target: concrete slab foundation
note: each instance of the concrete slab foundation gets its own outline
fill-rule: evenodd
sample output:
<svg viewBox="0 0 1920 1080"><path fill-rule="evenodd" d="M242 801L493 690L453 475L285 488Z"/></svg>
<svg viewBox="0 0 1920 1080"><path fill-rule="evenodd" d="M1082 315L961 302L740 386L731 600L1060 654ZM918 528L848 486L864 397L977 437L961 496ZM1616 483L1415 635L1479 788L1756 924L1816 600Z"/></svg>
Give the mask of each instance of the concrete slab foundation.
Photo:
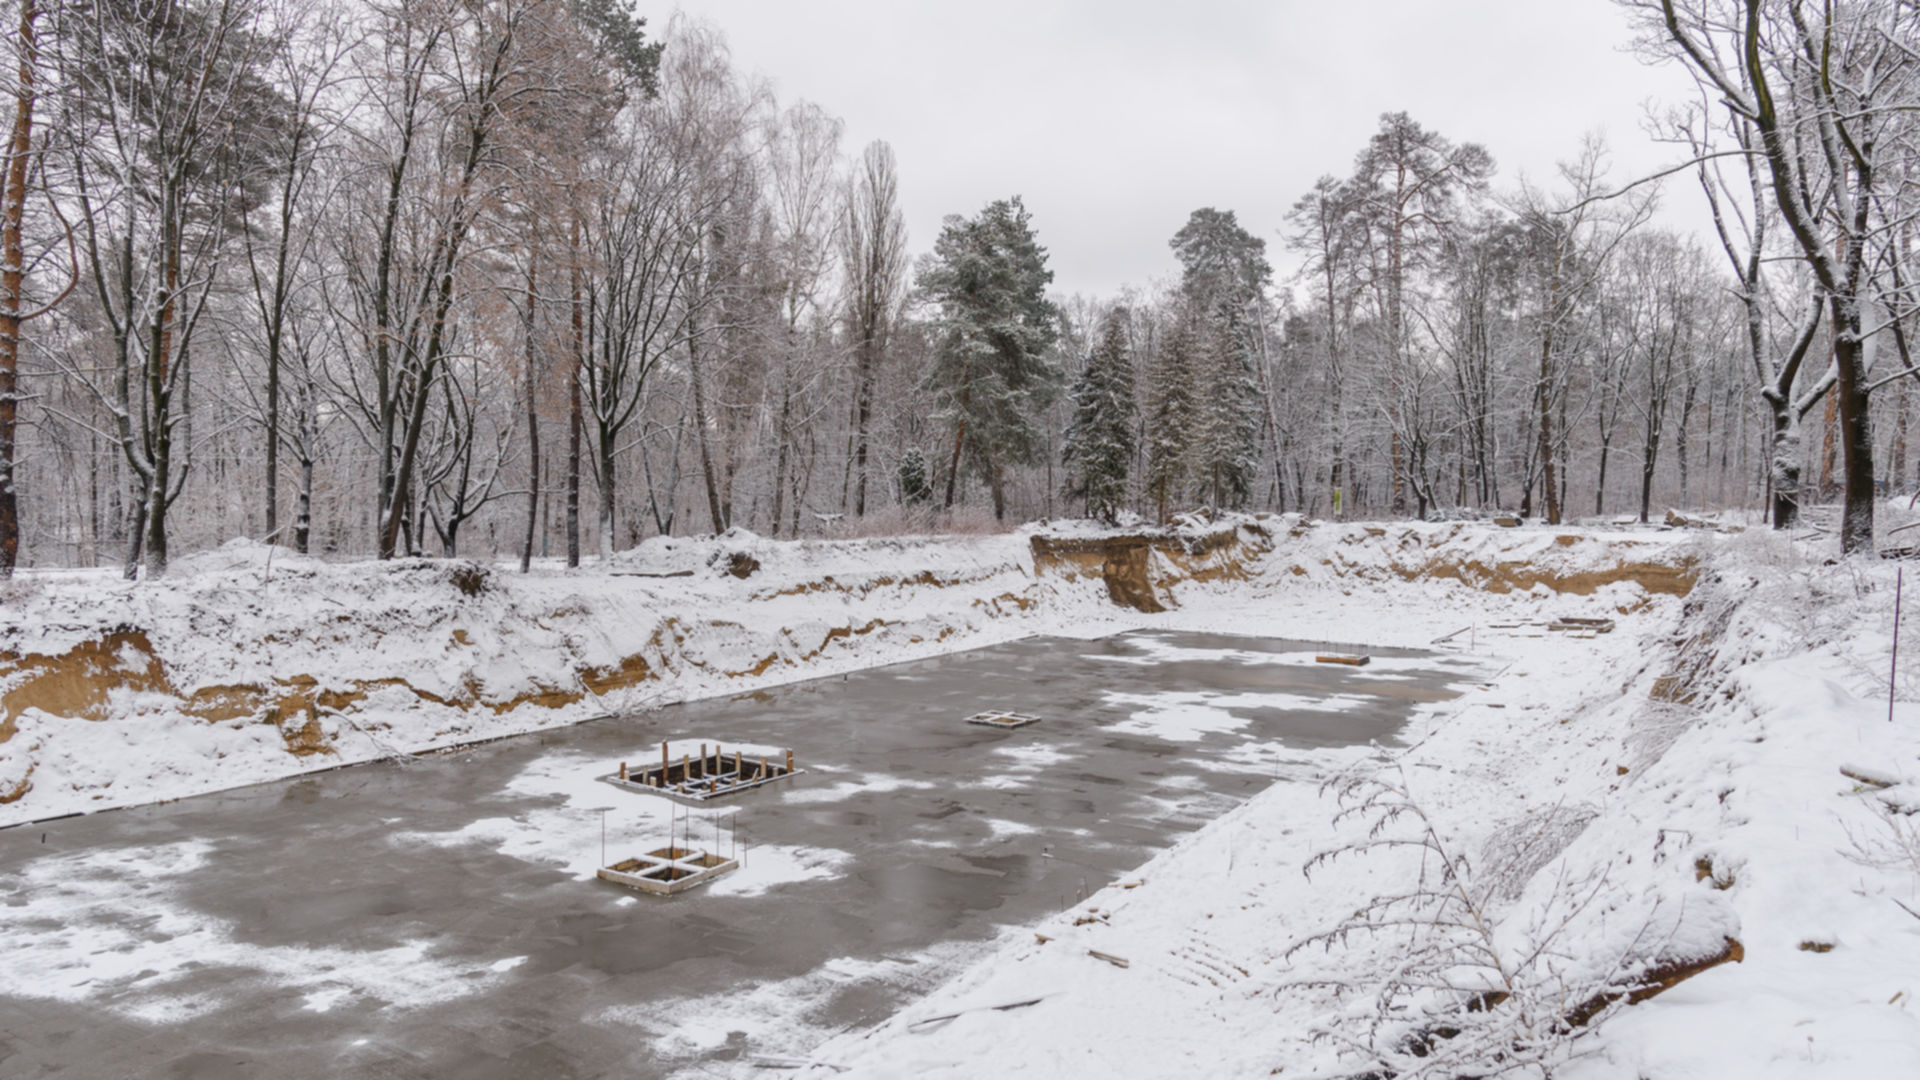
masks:
<svg viewBox="0 0 1920 1080"><path fill-rule="evenodd" d="M1040 717L1024 713L1000 710L992 710L974 714L966 718L967 723L1003 728L1016 728L1040 722Z"/></svg>
<svg viewBox="0 0 1920 1080"><path fill-rule="evenodd" d="M667 847L600 868L596 875L601 879L654 895L673 895L704 884L739 867L739 860L682 847Z"/></svg>

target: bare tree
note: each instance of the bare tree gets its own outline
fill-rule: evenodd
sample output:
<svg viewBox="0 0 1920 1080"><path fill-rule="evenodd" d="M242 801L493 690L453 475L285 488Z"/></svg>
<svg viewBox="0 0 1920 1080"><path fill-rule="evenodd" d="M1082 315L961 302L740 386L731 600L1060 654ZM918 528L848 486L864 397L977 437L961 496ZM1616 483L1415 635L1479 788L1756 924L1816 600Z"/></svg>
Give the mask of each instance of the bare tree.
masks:
<svg viewBox="0 0 1920 1080"><path fill-rule="evenodd" d="M1826 301L1833 348L1839 431L1844 463L1844 506L1840 537L1844 553L1867 551L1873 546L1874 480L1867 357L1868 311L1877 302L1872 252L1880 228L1873 214L1881 189L1883 157L1914 101L1914 51L1910 45L1920 13L1890 0L1843 5L1811 5L1799 0L1625 0L1641 17L1649 38L1663 52L1678 58L1740 123L1751 125L1781 219Z"/></svg>
<svg viewBox="0 0 1920 1080"><path fill-rule="evenodd" d="M260 131L285 119L284 103L260 75L272 45L258 27L259 7L248 0L209 0L204 3L99 4L59 9L57 62L68 91L63 122L74 139L72 163L85 248L101 312L111 328L114 350L105 381L74 371L106 402L122 452L136 480L126 570L130 578L143 554L149 575L164 575L168 561L167 512L184 488L191 465L190 442L177 442L189 413L193 347L233 241L264 172L258 153Z"/></svg>
<svg viewBox="0 0 1920 1080"><path fill-rule="evenodd" d="M336 72L349 47L343 27L322 17L326 11L285 4L271 14L283 22L269 31L293 44L278 50L266 72L284 94L289 110L282 123L262 132L261 158L273 161L274 200L267 207L270 231L250 224L241 231L265 368L264 401L260 403L264 433L264 512L268 540L279 541L279 455L283 441L281 422L282 375L295 289L301 286L300 273L311 261L322 215L312 201L326 196L320 174L320 157L335 136L339 117L327 111L328 99L337 84Z"/></svg>
<svg viewBox="0 0 1920 1080"><path fill-rule="evenodd" d="M1556 198L1523 186L1516 208L1528 237L1538 366L1532 389L1535 460L1525 479L1523 514L1532 510L1533 485L1538 477L1545 519L1554 525L1562 520L1562 475L1556 475L1556 467L1569 435L1568 425L1556 423L1557 413L1563 412L1570 368L1562 360L1584 299L1602 275L1614 250L1650 217L1653 205L1651 196L1630 194L1607 204L1596 200L1603 191L1606 151L1599 139L1588 138L1577 158L1559 168L1567 193Z"/></svg>
<svg viewBox="0 0 1920 1080"><path fill-rule="evenodd" d="M904 216L898 205L898 178L892 148L879 140L867 146L846 186L841 235L841 256L846 275L846 316L855 362L852 414L852 450L848 467L852 478L852 512L857 518L866 516L876 370L886 361L888 340L904 300L907 263L907 238Z"/></svg>
<svg viewBox="0 0 1920 1080"><path fill-rule="evenodd" d="M1382 329L1385 407L1390 439L1391 510L1404 513L1410 471L1408 455L1424 437L1419 399L1422 383L1411 369L1412 291L1418 269L1435 257L1460 212L1460 197L1483 190L1494 163L1485 149L1473 143L1457 145L1418 124L1403 112L1382 115L1380 128L1358 158L1351 192L1365 254L1365 272Z"/></svg>
<svg viewBox="0 0 1920 1080"><path fill-rule="evenodd" d="M784 508L793 514L792 532L797 534L803 482L799 441L811 435L810 418L796 415L815 394L822 371L822 296L842 206L835 196L841 122L811 103L800 103L782 113L769 127L769 211L771 215L771 271L779 292L780 338L777 344L773 391L778 397L773 434L776 446L771 535L780 534Z"/></svg>

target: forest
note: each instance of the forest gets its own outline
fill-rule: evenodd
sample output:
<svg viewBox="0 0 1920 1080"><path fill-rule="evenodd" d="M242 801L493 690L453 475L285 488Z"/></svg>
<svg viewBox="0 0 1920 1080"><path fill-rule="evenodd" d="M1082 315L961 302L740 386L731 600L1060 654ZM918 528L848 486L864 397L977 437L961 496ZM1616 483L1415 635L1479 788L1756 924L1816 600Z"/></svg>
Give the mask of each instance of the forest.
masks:
<svg viewBox="0 0 1920 1080"><path fill-rule="evenodd" d="M680 17L652 22L620 0L18 0L9 6L1 104L9 115L0 234L0 575L19 567L98 566L158 577L173 556L245 537L325 556L603 559L648 537L746 530L778 538L993 531L1042 517L1156 522L1198 507L1334 517L1661 519L1669 508L1725 510L1786 528L1806 505L1837 503L1844 550L1871 548L1875 501L1912 491L1914 214L1920 206L1920 10L1897 1L1621 0L1647 60L1684 66L1701 92L1649 116L1675 164L1657 176L1618 175L1601 140L1571 132L1559 175L1535 183L1501 175L1497 147L1457 140L1396 110L1293 202L1283 231L1255 236L1229 207L1200 206L1168 239L1169 275L1108 297L1055 293L1044 229L1017 193L950 213L936 237L907 236L898 164L887 142L844 146L843 124L821 103L786 101L732 60L721 28ZM1659 223L1658 205L1705 196L1714 231L1701 237Z"/></svg>

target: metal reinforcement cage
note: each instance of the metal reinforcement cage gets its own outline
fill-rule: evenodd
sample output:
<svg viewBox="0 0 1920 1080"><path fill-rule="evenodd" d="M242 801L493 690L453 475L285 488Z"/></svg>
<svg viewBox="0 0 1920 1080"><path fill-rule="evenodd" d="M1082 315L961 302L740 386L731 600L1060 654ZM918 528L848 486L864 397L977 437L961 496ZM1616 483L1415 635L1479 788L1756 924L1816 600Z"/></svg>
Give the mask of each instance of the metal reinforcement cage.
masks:
<svg viewBox="0 0 1920 1080"><path fill-rule="evenodd" d="M738 748L730 753L720 744L701 743L698 755L683 752L675 759L669 743L662 742L660 760L635 768L622 761L617 771L598 778L623 789L703 801L734 794L798 775L792 749L786 749L783 754L751 754Z"/></svg>

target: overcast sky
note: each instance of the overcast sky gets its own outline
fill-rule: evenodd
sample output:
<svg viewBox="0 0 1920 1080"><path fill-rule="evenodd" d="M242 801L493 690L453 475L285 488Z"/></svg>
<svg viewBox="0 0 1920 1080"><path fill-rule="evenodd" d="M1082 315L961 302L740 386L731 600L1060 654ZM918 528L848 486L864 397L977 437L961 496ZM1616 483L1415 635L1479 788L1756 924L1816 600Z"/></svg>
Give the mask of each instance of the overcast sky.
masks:
<svg viewBox="0 0 1920 1080"><path fill-rule="evenodd" d="M1497 187L1553 181L1555 163L1576 154L1583 132L1605 133L1620 180L1682 156L1644 133L1644 102L1686 99L1692 86L1675 67L1649 68L1623 49L1629 37L1626 16L1608 0L1192 0L1177 4L1116 0L973 0L944 3L896 0L680 0L681 9L724 30L738 67L771 81L783 104L805 97L846 120L846 152L883 138L896 148L913 251L927 251L945 214L972 214L993 198L1022 194L1051 257L1058 292L1102 295L1174 273L1167 241L1196 207L1230 209L1268 248L1283 275L1293 264L1278 234L1287 208L1322 174L1346 175L1383 112L1400 110L1455 141L1480 141L1498 161ZM1684 175L1666 185L1664 218L1682 228L1704 228L1704 201ZM657 31L667 20L641 0Z"/></svg>

